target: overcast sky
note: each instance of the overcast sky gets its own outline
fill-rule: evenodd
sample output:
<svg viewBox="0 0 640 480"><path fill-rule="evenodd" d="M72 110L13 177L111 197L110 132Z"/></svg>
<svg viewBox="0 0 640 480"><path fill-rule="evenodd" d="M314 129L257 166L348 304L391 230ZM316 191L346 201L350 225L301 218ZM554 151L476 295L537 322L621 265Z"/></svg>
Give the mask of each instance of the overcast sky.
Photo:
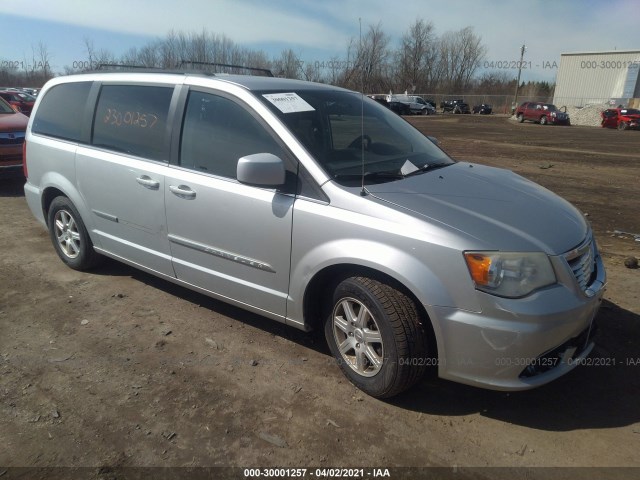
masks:
<svg viewBox="0 0 640 480"><path fill-rule="evenodd" d="M472 25L488 49L486 61L510 63L519 59L521 45L526 43L525 61L531 61L531 69L523 72L523 80L554 80L561 53L581 51L640 50L640 0L404 0L397 2L386 0L190 0L0 0L0 61L30 61L33 48L42 42L48 47L53 71L62 72L64 66L87 58L83 38L90 38L97 49L104 48L118 56L134 46L139 47L156 38L162 38L171 30L189 32L207 31L225 35L240 45L265 51L271 56L277 56L284 48L292 48L303 61L326 61L337 55L344 56L350 38L357 37L360 17L364 29L379 22L395 47L409 26L418 18L433 22L438 34ZM508 68L501 70L515 76L518 71Z"/></svg>

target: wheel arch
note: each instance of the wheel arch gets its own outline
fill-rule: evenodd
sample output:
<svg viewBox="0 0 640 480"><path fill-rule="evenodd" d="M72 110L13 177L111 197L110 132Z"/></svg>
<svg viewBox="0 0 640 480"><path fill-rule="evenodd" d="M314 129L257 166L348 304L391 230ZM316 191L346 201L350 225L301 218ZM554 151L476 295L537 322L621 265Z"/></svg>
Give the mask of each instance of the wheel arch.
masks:
<svg viewBox="0 0 640 480"><path fill-rule="evenodd" d="M403 293L413 301L420 315L420 321L426 333L429 352L437 358L438 352L438 340L433 322L424 304L416 294L401 281L380 269L358 263L341 263L326 266L315 273L304 289L302 310L303 314L305 329L322 331L326 303L336 286L343 280L350 277L361 276L372 278L395 288Z"/></svg>
<svg viewBox="0 0 640 480"><path fill-rule="evenodd" d="M48 214L51 204L56 197L63 196L68 198L67 194L58 188L53 186L49 186L43 190L41 198L42 208L45 220L48 227Z"/></svg>
<svg viewBox="0 0 640 480"><path fill-rule="evenodd" d="M75 186L64 176L54 172L49 172L42 180L41 184L43 185L41 196L41 208L48 228L48 212L51 204L56 197L61 196L67 197L74 205L87 229L88 233L96 246L96 240L92 232L94 227L93 220L88 207L82 196Z"/></svg>

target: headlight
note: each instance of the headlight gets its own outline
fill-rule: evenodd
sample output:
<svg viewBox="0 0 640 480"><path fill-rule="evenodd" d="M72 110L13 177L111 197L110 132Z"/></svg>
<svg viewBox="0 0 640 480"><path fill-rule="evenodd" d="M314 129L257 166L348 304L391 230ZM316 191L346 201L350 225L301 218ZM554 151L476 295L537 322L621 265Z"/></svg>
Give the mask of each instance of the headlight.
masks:
<svg viewBox="0 0 640 480"><path fill-rule="evenodd" d="M537 289L556 283L556 277L549 259L545 254L540 252L526 253L486 252L465 252L464 256L472 278L477 289L499 296L514 298L525 296Z"/></svg>

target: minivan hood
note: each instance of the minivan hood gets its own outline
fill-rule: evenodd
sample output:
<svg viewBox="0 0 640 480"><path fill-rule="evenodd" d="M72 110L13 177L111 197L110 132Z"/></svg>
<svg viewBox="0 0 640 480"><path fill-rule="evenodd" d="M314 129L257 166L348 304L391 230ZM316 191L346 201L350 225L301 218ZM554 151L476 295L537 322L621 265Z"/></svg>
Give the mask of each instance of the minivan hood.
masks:
<svg viewBox="0 0 640 480"><path fill-rule="evenodd" d="M406 210L413 214L442 224L480 241L481 248L506 251L542 251L551 255L561 254L574 248L584 240L589 228L582 214L568 202L546 189L508 170L461 162L389 183L368 185L367 190L375 198Z"/></svg>

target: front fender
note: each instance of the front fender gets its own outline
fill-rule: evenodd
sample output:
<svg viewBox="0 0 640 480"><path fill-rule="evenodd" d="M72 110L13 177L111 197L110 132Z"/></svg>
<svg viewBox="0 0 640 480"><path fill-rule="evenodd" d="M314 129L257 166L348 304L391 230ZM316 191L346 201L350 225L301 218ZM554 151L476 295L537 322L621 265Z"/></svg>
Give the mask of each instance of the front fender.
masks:
<svg viewBox="0 0 640 480"><path fill-rule="evenodd" d="M456 305L459 299L454 298L439 277L426 263L407 251L392 245L361 239L339 239L314 246L308 250L292 268L288 300L287 319L296 325L305 325L304 312L304 300L306 291L316 276L321 274L329 268L340 266L364 267L384 274L396 280L411 292L426 309L428 314L432 305ZM473 310L477 306L468 305Z"/></svg>

